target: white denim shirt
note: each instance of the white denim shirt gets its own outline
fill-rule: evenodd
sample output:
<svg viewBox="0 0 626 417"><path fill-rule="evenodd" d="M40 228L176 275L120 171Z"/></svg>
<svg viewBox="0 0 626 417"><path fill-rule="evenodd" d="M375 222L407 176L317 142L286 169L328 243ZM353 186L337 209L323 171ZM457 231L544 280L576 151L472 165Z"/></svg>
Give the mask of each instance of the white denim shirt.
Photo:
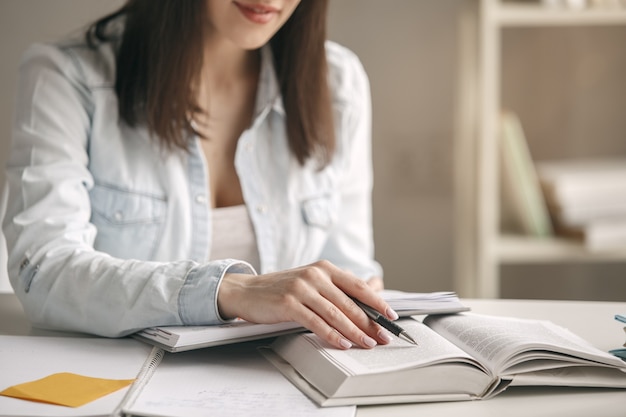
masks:
<svg viewBox="0 0 626 417"><path fill-rule="evenodd" d="M8 269L11 283L34 326L117 337L154 325L200 325L221 323L216 301L220 282L226 272L258 273L246 262L234 259L207 261L213 243L207 166L197 137L190 137L190 153L165 151L143 128L131 128L119 119L114 87L115 65L113 45L106 43L93 50L80 40L49 45L37 43L26 51L21 66L11 151L7 168L8 207L2 224L9 251ZM338 147L332 162L320 172L314 160L302 167L290 153L285 134L285 114L274 72L270 47L264 47L253 123L239 139L234 162L257 239L262 274L326 259L364 279L383 275L379 264L374 260L371 218L371 123L369 83L356 55L331 41L327 46Z"/></svg>

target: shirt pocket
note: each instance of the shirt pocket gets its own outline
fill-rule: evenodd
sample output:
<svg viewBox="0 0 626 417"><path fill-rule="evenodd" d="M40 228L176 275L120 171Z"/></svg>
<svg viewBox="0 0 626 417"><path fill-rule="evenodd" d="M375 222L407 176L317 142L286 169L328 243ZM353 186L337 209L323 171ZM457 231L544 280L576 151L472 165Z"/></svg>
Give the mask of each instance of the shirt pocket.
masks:
<svg viewBox="0 0 626 417"><path fill-rule="evenodd" d="M126 259L152 260L156 251L157 245L163 232L167 209L166 198L145 193L140 193L120 188L100 184L96 184L90 192L92 211L91 221L97 227L97 233L94 245L95 249L109 254L115 257Z"/></svg>
<svg viewBox="0 0 626 417"><path fill-rule="evenodd" d="M334 226L338 220L338 206L336 197L331 192L322 194L304 197L300 200L301 218L298 232L291 235L292 242L295 258L292 264L297 265L309 263L319 260L323 249L327 242L330 234Z"/></svg>
<svg viewBox="0 0 626 417"><path fill-rule="evenodd" d="M306 198L301 202L301 207L304 223L309 226L320 228L324 230L328 230L337 222L338 216L338 208L337 199L330 193L322 195Z"/></svg>

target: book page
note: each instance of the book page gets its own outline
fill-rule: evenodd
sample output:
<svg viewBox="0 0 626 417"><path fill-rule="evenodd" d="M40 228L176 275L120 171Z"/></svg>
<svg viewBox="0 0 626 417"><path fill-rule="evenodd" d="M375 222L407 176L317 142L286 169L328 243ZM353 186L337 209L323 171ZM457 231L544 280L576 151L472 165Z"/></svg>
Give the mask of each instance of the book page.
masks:
<svg viewBox="0 0 626 417"><path fill-rule="evenodd" d="M122 411L133 416L149 416L198 417L227 415L231 417L273 417L284 415L287 409L289 416L300 417L353 417L356 411L354 406L320 408L294 386L257 351L258 343L242 343L242 344L171 354L167 353L142 391L132 403L124 406Z"/></svg>
<svg viewBox="0 0 626 417"><path fill-rule="evenodd" d="M487 365L494 373L499 375L505 371L532 371L552 368L556 366L555 359L563 362L583 364L589 362L599 363L623 368L623 363L611 355L596 348L586 341L566 329L547 321L531 320L473 314L461 314L445 316L429 316L423 322L435 331L454 343Z"/></svg>
<svg viewBox="0 0 626 417"><path fill-rule="evenodd" d="M574 367L560 368L535 372L522 373L514 377L510 386L535 386L539 385L548 386L558 386L599 387L626 388L626 374L615 369L611 368L578 366Z"/></svg>
<svg viewBox="0 0 626 417"><path fill-rule="evenodd" d="M418 342L417 346L395 337L389 345L379 345L372 349L366 349L354 348L346 350L335 349L326 344L316 336L312 334L304 335L313 343L317 345L321 352L325 355L339 367L354 375L359 375L391 371L451 361L468 363L480 369L485 370L476 360L459 348L434 332L419 321L409 319L396 321Z"/></svg>

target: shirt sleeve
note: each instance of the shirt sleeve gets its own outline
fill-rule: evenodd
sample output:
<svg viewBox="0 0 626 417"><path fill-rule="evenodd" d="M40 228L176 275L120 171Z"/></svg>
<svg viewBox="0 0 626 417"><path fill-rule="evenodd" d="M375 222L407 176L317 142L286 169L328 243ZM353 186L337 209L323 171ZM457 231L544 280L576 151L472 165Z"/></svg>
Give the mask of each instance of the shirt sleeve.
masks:
<svg viewBox="0 0 626 417"><path fill-rule="evenodd" d="M75 58L61 47L36 45L26 52L21 64L11 148L6 170L8 199L3 225L8 251L8 270L11 283L33 325L52 329L82 332L112 337L127 335L141 329L158 325L197 325L214 324L222 322L217 309L217 292L225 272L256 273L250 265L236 260L224 260L202 264L189 260L170 262L153 262L119 258L94 250L95 226L90 222L91 210L89 191L95 183L89 169L88 150L93 108L90 89Z"/></svg>
<svg viewBox="0 0 626 417"><path fill-rule="evenodd" d="M363 66L355 54L343 47L329 42L327 48L331 77L330 82L334 96L336 132L337 136L337 157L333 163L339 164L338 170L341 174L339 183L340 195L338 220L331 232L322 253L322 257L366 280L375 277L383 277L382 267L374 258L374 250L371 197L373 185L373 173L371 149L371 101L369 81Z"/></svg>

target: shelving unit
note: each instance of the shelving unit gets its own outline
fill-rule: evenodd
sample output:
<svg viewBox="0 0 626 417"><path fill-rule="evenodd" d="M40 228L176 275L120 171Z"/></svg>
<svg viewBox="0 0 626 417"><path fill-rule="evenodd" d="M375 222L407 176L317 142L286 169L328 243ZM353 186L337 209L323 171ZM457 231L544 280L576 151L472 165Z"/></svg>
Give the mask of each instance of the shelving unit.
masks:
<svg viewBox="0 0 626 417"><path fill-rule="evenodd" d="M501 104L501 31L513 27L554 27L626 25L626 10L606 10L598 9L576 10L547 8L538 3L519 4L497 0L475 0L474 4L463 15L459 23L460 46L458 90L458 101L455 152L455 164L457 171L455 187L456 206L455 289L461 296L492 298L500 296L500 266L507 264L536 264L562 262L603 262L626 261L626 250L597 253L587 251L583 246L572 241L558 238L550 239L505 235L500 233L499 180L499 167L497 134Z"/></svg>

